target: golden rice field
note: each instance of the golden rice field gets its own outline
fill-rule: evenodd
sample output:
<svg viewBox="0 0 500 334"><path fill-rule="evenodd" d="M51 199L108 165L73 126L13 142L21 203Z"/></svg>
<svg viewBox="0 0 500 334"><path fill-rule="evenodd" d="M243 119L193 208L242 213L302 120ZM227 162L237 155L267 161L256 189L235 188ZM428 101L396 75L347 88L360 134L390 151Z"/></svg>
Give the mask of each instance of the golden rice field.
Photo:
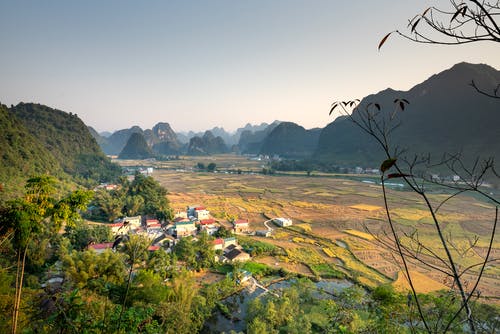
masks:
<svg viewBox="0 0 500 334"><path fill-rule="evenodd" d="M283 249L283 255L278 258L266 256L256 261L304 274L311 274L310 265L331 265L367 286L374 286L391 281L399 288L405 288L397 257L379 241L389 242L387 220L379 186L333 175L314 173L312 177L300 172L272 176L253 173L262 169L262 162L249 160L244 157L229 155L210 157L187 157L177 161L155 163L153 177L168 189L170 202L175 211L184 211L187 205L201 204L205 206L218 221L229 227L228 221L234 218L248 219L252 230L265 229L264 220L277 217L292 218L294 225L286 229L275 227L271 238L251 237L272 244ZM470 266L479 261L485 255L494 214L494 208L491 204L479 201L469 196L459 195L450 200L440 209L438 217L442 220L444 233L453 240L453 255L462 267ZM393 220L399 230L411 234L416 228L419 241L437 254L443 255L431 218L423 202L410 192L389 190L388 198ZM419 282L418 290L423 292L443 288L443 277L422 267L418 262L412 261L409 266ZM493 262L486 268L480 288L483 295L500 296L500 267L498 262ZM214 162L223 170L243 170L242 174L194 172L192 168L198 162L208 163ZM500 242L495 240L491 257L498 259L500 255ZM429 197L435 206L445 199L447 195L436 194ZM128 166L150 166L151 162L125 161ZM411 239L402 237L402 244L412 247ZM435 261L423 250L421 256L429 262ZM479 269L474 267L472 274Z"/></svg>

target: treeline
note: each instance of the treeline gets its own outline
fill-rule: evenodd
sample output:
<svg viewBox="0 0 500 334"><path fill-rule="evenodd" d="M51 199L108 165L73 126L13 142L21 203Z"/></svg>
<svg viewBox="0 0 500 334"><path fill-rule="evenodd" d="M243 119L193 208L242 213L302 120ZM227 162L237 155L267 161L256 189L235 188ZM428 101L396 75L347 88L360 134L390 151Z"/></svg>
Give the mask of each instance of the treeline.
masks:
<svg viewBox="0 0 500 334"><path fill-rule="evenodd" d="M138 215L147 216L163 220L172 219L172 211L169 206L166 189L162 187L150 176L146 176L137 172L131 182L125 177L120 177L117 184L118 188L110 191L105 189L100 189L96 191L94 200L92 202L87 217L94 220L105 221L113 221L123 216L133 216Z"/></svg>
<svg viewBox="0 0 500 334"><path fill-rule="evenodd" d="M193 271L214 266L215 254L209 237L203 233L195 243L189 238L180 240L173 253L168 253L162 248L151 252L151 240L137 234L114 239L106 225L89 225L81 220L79 212L84 211L94 195L91 191L77 190L60 197L55 179L45 176L29 179L24 195L4 204L0 210L0 332L47 333L195 333L200 331L207 318L211 316L218 300L234 292L236 287L235 279L228 278L210 285L200 286L195 283ZM150 178L137 175L134 181L123 184L124 196L140 196L147 199L142 212L169 212L168 202L158 201L166 191ZM100 252L88 249L89 244L114 241L113 248ZM148 206L149 198L154 203Z"/></svg>

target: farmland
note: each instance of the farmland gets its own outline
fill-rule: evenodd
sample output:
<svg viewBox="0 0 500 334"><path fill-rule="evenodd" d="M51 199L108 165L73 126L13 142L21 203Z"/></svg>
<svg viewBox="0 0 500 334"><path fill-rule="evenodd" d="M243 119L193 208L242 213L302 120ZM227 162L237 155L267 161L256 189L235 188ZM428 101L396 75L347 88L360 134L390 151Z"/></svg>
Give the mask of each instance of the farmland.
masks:
<svg viewBox="0 0 500 334"><path fill-rule="evenodd" d="M405 285L395 255L380 243L374 235L386 241L384 234L387 230L386 217L379 184L361 182L364 176L357 177L314 173L309 177L304 173L272 175L256 174L262 167L262 162L231 155L208 157L187 157L177 161L146 163L156 168L152 176L170 191L168 196L174 211L183 211L187 205L203 204L220 223L230 228L229 221L234 218L248 219L252 230L266 229L263 223L268 219L276 217L285 217L293 219L294 225L288 228L274 227L273 236L269 238L250 236L246 237L264 241L282 249L281 255L256 257L255 261L304 275L318 277L329 277L341 274L369 287L373 287L385 283L394 282L396 288L404 289ZM464 195L455 197L440 209L439 213L446 235L452 237L455 245L454 255L462 266L468 266L478 262L485 253L494 213L493 206L485 202L481 202L469 196ZM423 203L410 192L402 190L389 190L388 197L394 220L401 229L409 233L417 229L419 240L438 254L443 255L430 216ZM419 281L418 290L425 292L443 287L444 278L439 273L427 271L417 261L410 266ZM480 289L483 296L498 296L500 292L498 281L500 274L498 263L493 263L486 268ZM217 164L218 173L198 172L192 168L198 162ZM437 192L429 197L434 203L438 203L447 197ZM496 241L490 258L497 258L500 253L500 244ZM461 251L471 245L474 236L478 236L477 242L466 252ZM137 166L140 162L126 161L126 165ZM226 172L240 170L241 174ZM403 243L409 244L409 240L402 238Z"/></svg>

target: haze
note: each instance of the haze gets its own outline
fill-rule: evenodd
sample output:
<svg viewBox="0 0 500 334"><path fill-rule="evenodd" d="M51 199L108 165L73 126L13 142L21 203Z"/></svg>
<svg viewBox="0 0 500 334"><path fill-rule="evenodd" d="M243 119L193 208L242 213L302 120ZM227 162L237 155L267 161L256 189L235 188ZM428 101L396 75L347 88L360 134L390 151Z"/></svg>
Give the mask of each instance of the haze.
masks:
<svg viewBox="0 0 500 334"><path fill-rule="evenodd" d="M0 101L8 105L22 102L35 102L78 114L84 122L100 131L111 131L136 125L149 129L158 122L169 122L176 131L194 130L198 131L220 126L230 131L247 123L271 122L276 119L296 122L308 128L324 126L334 119L328 115L329 105L333 100L359 98L389 87L405 90L458 62L485 63L500 69L500 59L488 43L454 47L418 45L397 37L391 38L381 51L377 51L378 42L387 32L405 27L408 19L431 5L447 4L447 1L295 1L291 0L261 1L154 1L140 2L116 1L27 1L3 2L0 6Z"/></svg>

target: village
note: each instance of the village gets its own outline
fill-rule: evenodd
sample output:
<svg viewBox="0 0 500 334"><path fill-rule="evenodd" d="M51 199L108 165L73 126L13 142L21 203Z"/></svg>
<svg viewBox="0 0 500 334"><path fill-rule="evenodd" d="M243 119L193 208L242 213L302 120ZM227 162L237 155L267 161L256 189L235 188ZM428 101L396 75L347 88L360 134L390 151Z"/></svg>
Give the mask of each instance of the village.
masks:
<svg viewBox="0 0 500 334"><path fill-rule="evenodd" d="M263 237L270 237L274 230L267 224L271 222L280 227L292 226L292 220L288 218L274 218L263 223L268 230L251 231L248 219L236 219L231 222L233 228L223 237L218 237L220 229L226 229L223 225L210 215L210 211L203 205L187 206L185 211L177 212L172 221L161 222L157 219L148 218L137 216L120 218L108 225L117 241L120 237L132 234L141 235L149 239L151 243L148 250L153 252L162 248L170 254L179 240L186 237L192 237L192 241L196 241L199 234L204 233L213 238L212 242L213 248L216 252L216 261L220 263L227 263L242 262L250 260L251 256L238 244L237 235L255 235ZM116 241L89 245L88 248L100 254L107 249L114 249L117 245Z"/></svg>

